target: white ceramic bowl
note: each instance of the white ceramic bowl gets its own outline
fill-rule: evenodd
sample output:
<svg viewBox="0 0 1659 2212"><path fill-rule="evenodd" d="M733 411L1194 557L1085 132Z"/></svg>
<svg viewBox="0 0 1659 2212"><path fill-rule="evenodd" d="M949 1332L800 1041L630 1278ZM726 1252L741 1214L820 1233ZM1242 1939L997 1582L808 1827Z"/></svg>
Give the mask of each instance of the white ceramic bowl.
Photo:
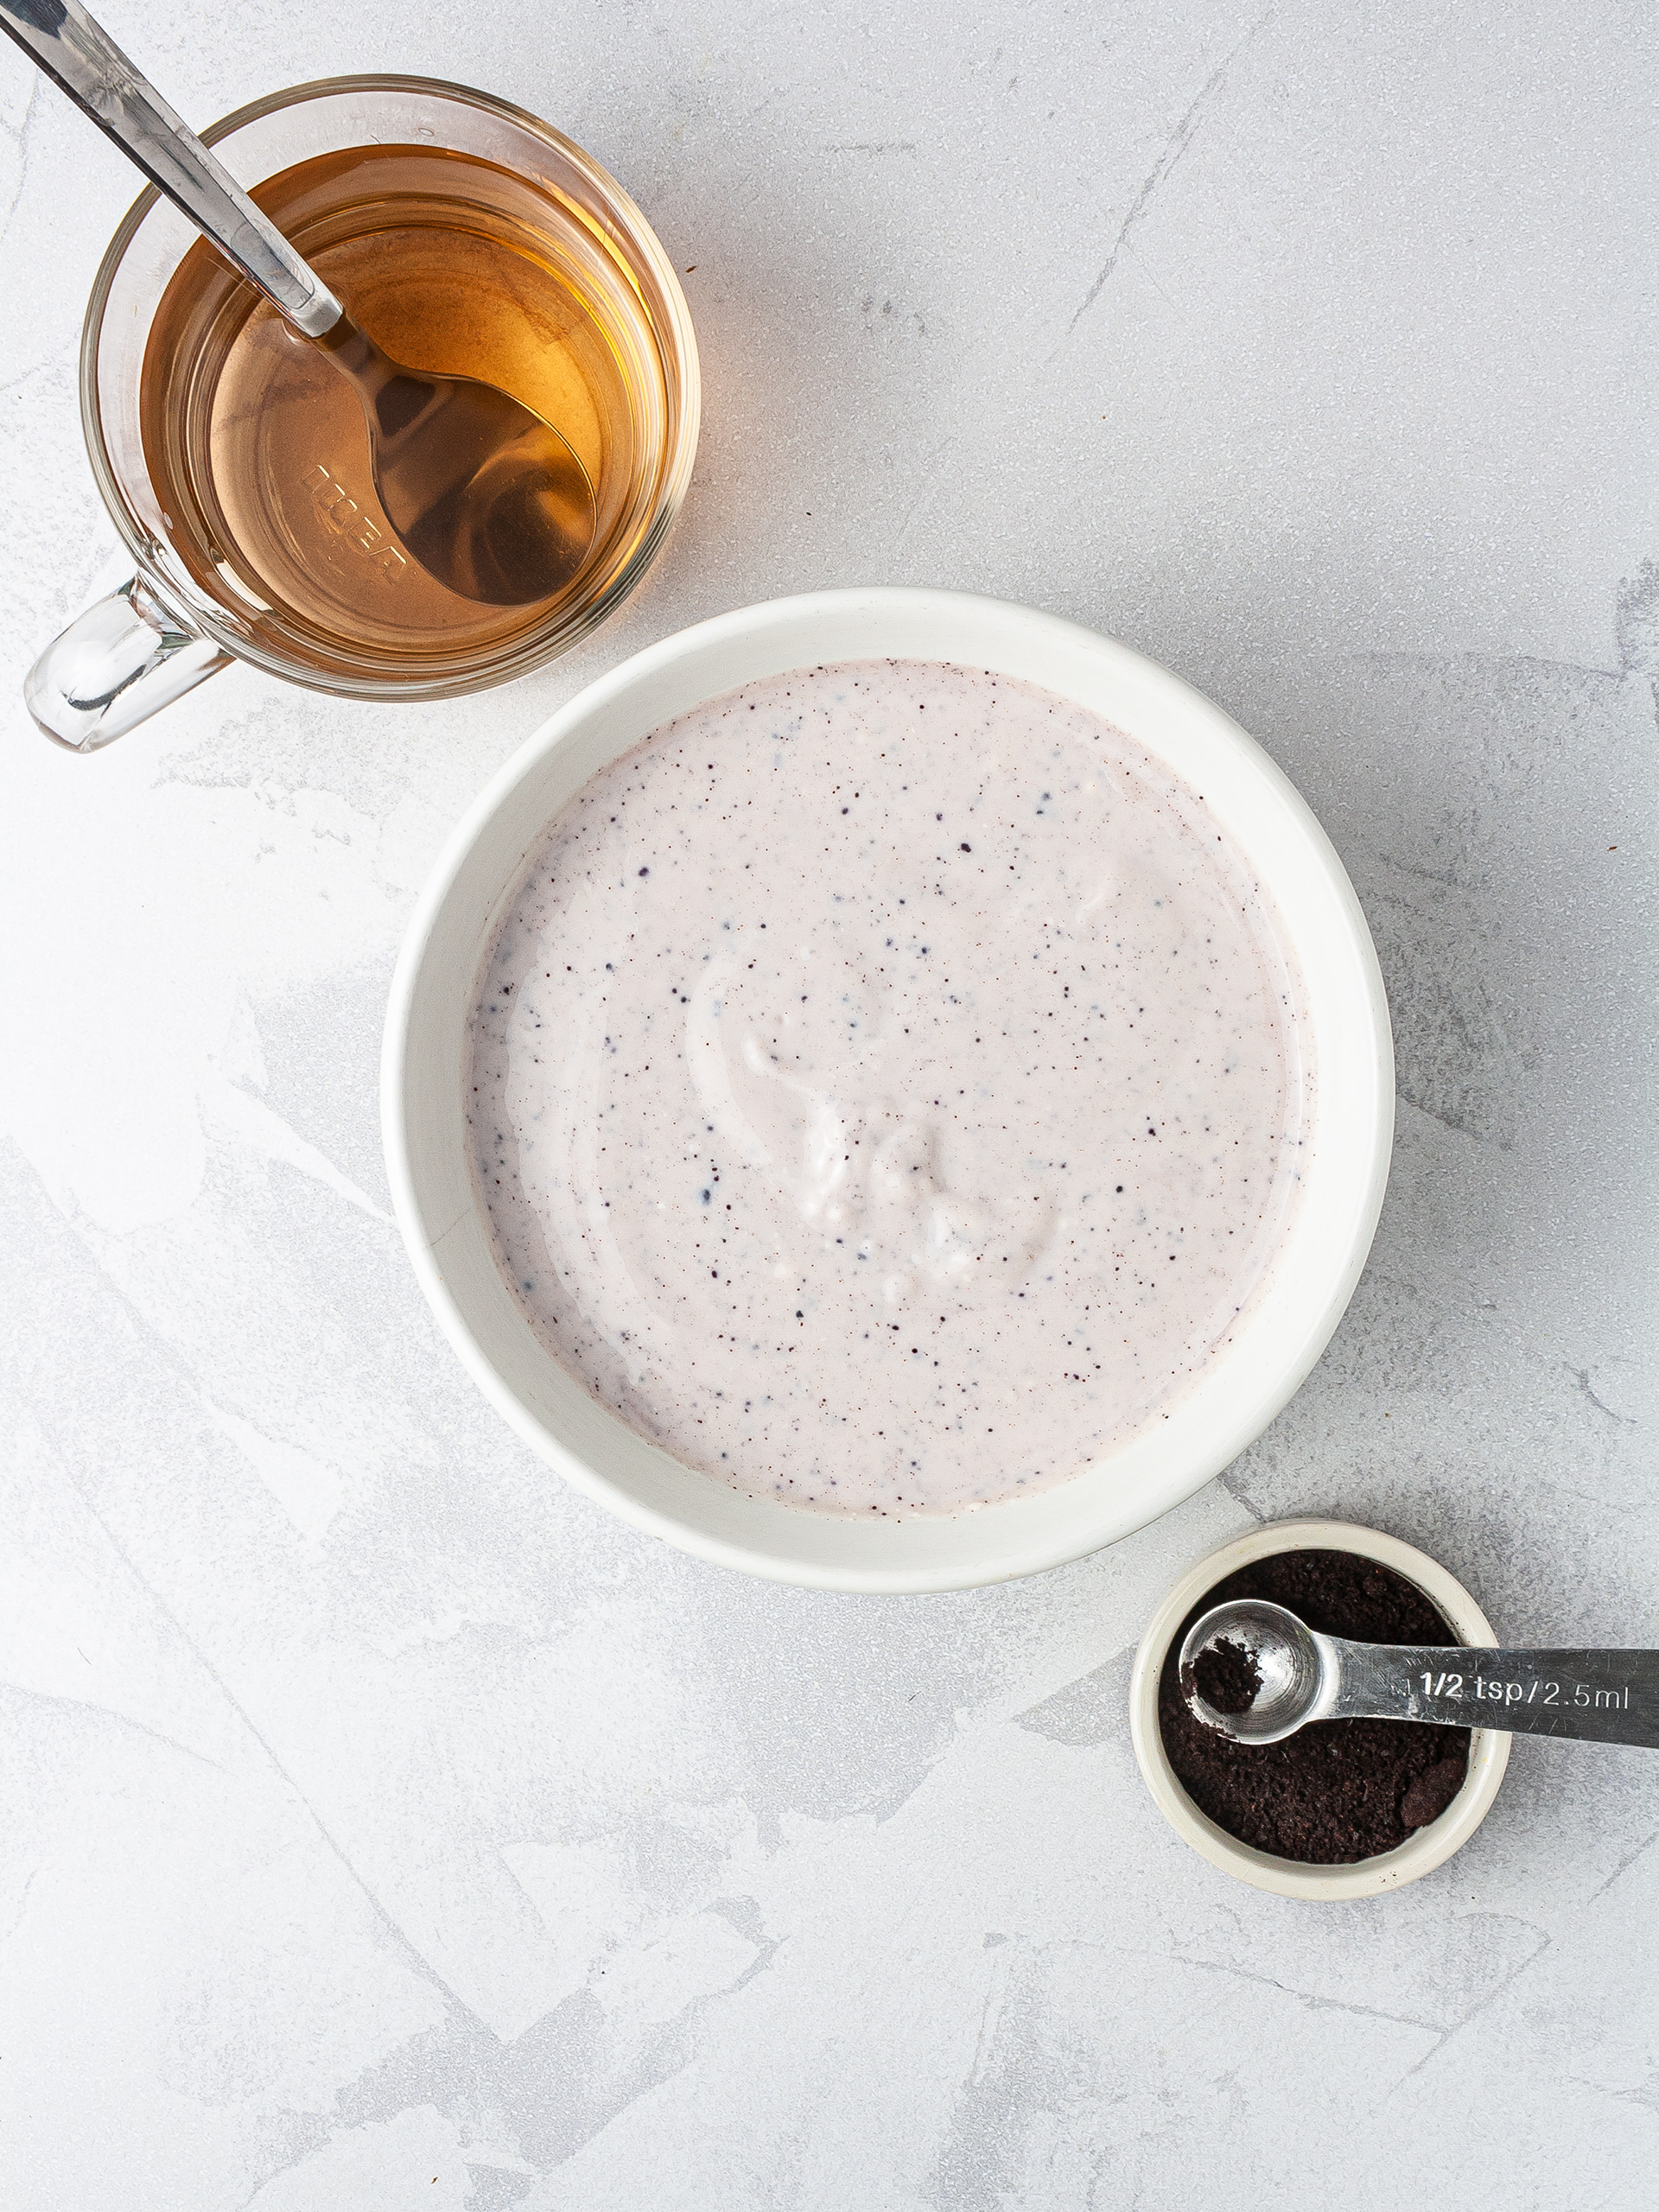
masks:
<svg viewBox="0 0 1659 2212"><path fill-rule="evenodd" d="M1074 1559L1137 1529L1189 1495L1248 1446L1287 1402L1318 1357L1347 1304L1371 1240L1384 1188L1392 1133L1392 1049L1382 980L1364 920L1340 862L1309 810L1279 769L1227 716L1179 678L1128 648L1063 620L1017 606L943 591L870 588L772 601L708 621L650 648L592 684L541 728L494 778L458 828L419 899L393 980L383 1059L384 1138L396 1213L422 1286L459 1357L501 1414L563 1477L631 1522L705 1559L806 1586L894 1593L946 1590L1018 1576ZM550 818L594 773L668 720L741 684L807 665L888 656L954 662L1041 684L1125 728L1201 791L1268 887L1301 968L1319 1090L1302 1198L1282 1257L1231 1344L1167 1417L1058 1488L957 1516L866 1524L741 1495L645 1443L601 1406L543 1350L498 1272L470 1184L462 1107L465 1028L480 963L496 919Z"/></svg>
<svg viewBox="0 0 1659 2212"><path fill-rule="evenodd" d="M1421 1590L1450 1624L1454 1643L1491 1649L1498 1639L1472 1595L1443 1567L1421 1551L1386 1534L1342 1522L1309 1518L1262 1526L1199 1561L1171 1590L1149 1625L1137 1653L1131 1684L1131 1732L1138 1764L1153 1796L1177 1833L1213 1865L1257 1888L1301 1898L1337 1900L1386 1893L1430 1872L1467 1841L1490 1809L1508 1764L1510 1736L1482 1727L1472 1730L1467 1778L1446 1810L1395 1850L1347 1865L1313 1866L1262 1852L1231 1837L1197 1808L1178 1781L1164 1748L1157 1715L1159 1684L1172 1639L1189 1612L1218 1582L1244 1566L1287 1550L1325 1549L1351 1553L1389 1567Z"/></svg>

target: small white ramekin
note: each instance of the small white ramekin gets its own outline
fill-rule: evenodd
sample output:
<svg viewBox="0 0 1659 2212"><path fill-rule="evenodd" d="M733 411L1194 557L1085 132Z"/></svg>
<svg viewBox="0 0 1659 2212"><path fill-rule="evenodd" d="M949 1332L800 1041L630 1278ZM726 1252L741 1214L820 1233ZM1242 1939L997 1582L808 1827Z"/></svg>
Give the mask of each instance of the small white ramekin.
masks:
<svg viewBox="0 0 1659 2212"><path fill-rule="evenodd" d="M1237 1570L1265 1557L1304 1549L1345 1552L1378 1561L1413 1583L1447 1620L1457 1643L1491 1649L1497 1637L1472 1595L1436 1561L1400 1540L1360 1525L1308 1518L1261 1526L1198 1562L1173 1586L1156 1612L1139 1647L1130 1685L1131 1732L1137 1761L1154 1801L1179 1835L1215 1866L1256 1887L1286 1896L1337 1901L1391 1891L1432 1872L1467 1841L1491 1808L1508 1764L1510 1734L1476 1726L1471 1734L1467 1778L1446 1811L1393 1851L1346 1865L1320 1866L1290 1860L1256 1849L1232 1837L1196 1808L1175 1776L1163 1745L1158 1716L1159 1683L1173 1638L1189 1612L1211 1588Z"/></svg>
<svg viewBox="0 0 1659 2212"><path fill-rule="evenodd" d="M455 1351L499 1413L563 1477L632 1523L710 1561L809 1587L894 1593L956 1589L1020 1576L1071 1560L1133 1531L1185 1497L1233 1459L1282 1408L1322 1351L1351 1296L1373 1236L1389 1168L1393 1115L1392 1045L1380 971L1364 919L1340 861L1306 804L1268 757L1220 710L1177 677L1121 644L1039 611L950 592L885 588L826 592L739 610L661 641L598 680L553 716L500 771L457 829L416 906L391 986L383 1061L383 1129L392 1203L417 1277ZM551 816L594 773L663 724L714 696L796 668L890 658L950 662L1034 683L1124 728L1202 794L1257 874L1301 974L1301 1003L1318 1077L1315 1120L1302 1171L1303 1190L1279 1257L1226 1347L1167 1414L1061 1486L957 1516L859 1522L742 1495L650 1446L589 1395L543 1346L500 1275L469 1179L463 1108L467 1021L491 931Z"/></svg>

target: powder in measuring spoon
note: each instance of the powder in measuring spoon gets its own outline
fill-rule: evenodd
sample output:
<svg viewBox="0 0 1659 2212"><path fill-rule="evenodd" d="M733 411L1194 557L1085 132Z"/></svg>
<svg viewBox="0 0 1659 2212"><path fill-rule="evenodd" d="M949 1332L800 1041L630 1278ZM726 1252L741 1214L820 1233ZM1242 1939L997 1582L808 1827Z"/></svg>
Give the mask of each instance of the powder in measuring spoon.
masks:
<svg viewBox="0 0 1659 2212"><path fill-rule="evenodd" d="M1212 1711L1229 1716L1244 1713L1251 1709L1262 1686L1262 1675L1255 1656L1238 1642L1223 1637L1202 1649L1190 1669L1191 1687Z"/></svg>

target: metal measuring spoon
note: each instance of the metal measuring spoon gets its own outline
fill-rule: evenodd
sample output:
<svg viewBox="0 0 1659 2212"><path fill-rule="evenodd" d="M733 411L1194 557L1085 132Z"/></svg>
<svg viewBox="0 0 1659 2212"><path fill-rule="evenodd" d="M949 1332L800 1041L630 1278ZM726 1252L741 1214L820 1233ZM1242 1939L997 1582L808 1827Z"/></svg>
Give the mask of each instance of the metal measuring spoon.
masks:
<svg viewBox="0 0 1659 2212"><path fill-rule="evenodd" d="M337 298L76 0L0 0L0 29L5 30L188 217L300 334L317 344L355 388L366 419L373 486L395 532L423 569L459 595L491 605L528 605L551 596L575 574L594 540L597 518L593 486L580 461L561 434L509 395L480 380L416 372L394 361L347 317Z"/></svg>
<svg viewBox="0 0 1659 2212"><path fill-rule="evenodd" d="M1198 1619L1182 1641L1178 1675L1188 1706L1200 1722L1241 1744L1266 1745L1282 1740L1312 1721L1354 1718L1398 1719L1659 1747L1659 1650L1521 1649L1369 1644L1329 1637L1310 1630L1292 1611L1265 1600L1241 1599L1215 1606ZM1248 1669L1236 1655L1245 1654L1259 1679L1253 1695L1238 1711L1223 1712L1200 1696L1194 1676L1199 1657L1220 1646L1233 1648L1228 1671L1248 1688Z"/></svg>

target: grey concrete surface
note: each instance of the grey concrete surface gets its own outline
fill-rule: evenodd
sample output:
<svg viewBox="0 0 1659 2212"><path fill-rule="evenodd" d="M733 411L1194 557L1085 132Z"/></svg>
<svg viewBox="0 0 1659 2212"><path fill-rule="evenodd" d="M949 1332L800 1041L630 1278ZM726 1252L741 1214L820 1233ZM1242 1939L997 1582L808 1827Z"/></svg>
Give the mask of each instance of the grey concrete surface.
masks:
<svg viewBox="0 0 1659 2212"><path fill-rule="evenodd" d="M1123 1708L1132 1648L1173 1573L1252 1519L1321 1510L1387 1527L1444 1559L1514 1638L1659 1642L1655 1147L1656 912L1655 26L1636 0L1334 0L753 5L261 7L205 37L200 10L108 0L109 23L193 118L303 78L390 67L487 86L556 122L621 176L687 274L709 398L696 485L666 557L625 613L567 662L484 699L397 710L333 703L233 670L98 760L69 760L31 734L19 691L31 655L111 574L115 544L79 446L75 345L96 259L133 189L118 156L8 48L0 57L0 448L7 628L0 862L0 2196L34 2212L1195 2212L1211 2206L1641 2212L1659 2161L1659 1767L1650 1755L1519 1743L1491 1817L1438 1875L1388 1900L1315 1910L1230 1884L1166 1828L1135 1775ZM491 1417L436 1336L388 1219L374 1096L380 1007L404 918L449 823L543 715L628 652L702 615L796 588L866 580L957 584L1046 606L1128 639L1208 689L1296 778L1347 860L1382 950L1399 1041L1400 1130L1390 1197L1365 1281L1322 1365L1257 1446L1177 1514L1066 1572L957 1599L858 1601L766 1588L675 1556L563 1490Z"/></svg>

